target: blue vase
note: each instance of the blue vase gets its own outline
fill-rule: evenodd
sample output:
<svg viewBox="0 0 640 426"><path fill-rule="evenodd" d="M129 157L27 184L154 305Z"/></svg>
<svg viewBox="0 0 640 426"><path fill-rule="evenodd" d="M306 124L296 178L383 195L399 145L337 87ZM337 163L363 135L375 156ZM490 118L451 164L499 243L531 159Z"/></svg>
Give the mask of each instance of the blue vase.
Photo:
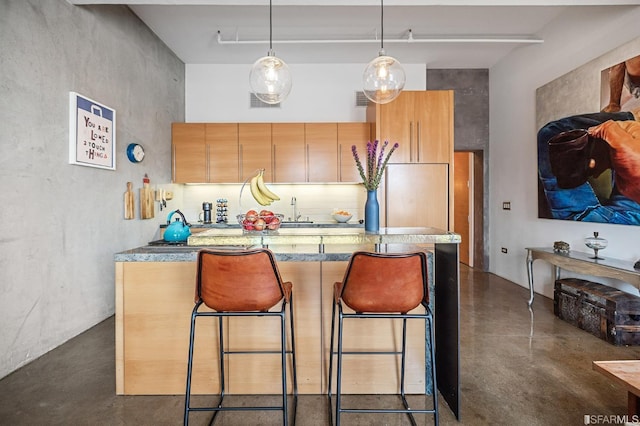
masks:
<svg viewBox="0 0 640 426"><path fill-rule="evenodd" d="M365 219L364 217L365 231L368 232L379 232L379 204L377 198L377 190L367 190L367 199L365 205Z"/></svg>

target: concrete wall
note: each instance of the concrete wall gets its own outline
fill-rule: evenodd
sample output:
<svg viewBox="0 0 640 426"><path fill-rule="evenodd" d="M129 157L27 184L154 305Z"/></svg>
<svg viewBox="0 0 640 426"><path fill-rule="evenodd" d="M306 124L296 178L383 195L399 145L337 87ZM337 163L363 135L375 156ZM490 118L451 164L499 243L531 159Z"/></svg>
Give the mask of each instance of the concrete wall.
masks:
<svg viewBox="0 0 640 426"><path fill-rule="evenodd" d="M472 151L474 156L474 201L474 205L483 207L473 211L474 253L474 267L483 270L488 270L489 260L489 221L485 219L485 214L489 208L489 169L488 165L489 155L489 69L427 69L427 90L454 90L454 151Z"/></svg>
<svg viewBox="0 0 640 426"><path fill-rule="evenodd" d="M0 256L0 378L113 314L114 310L114 253L144 244L165 218L140 221L138 205L135 220L123 221L123 196L127 181L132 181L137 191L146 172L153 183L170 182L170 122L184 120L184 65L128 8L121 6L74 7L64 0L5 0L0 3L0 177L2 185ZM111 171L68 164L69 128L69 91L78 92L116 110L116 171ZM147 158L138 166L126 160L125 149L129 142L139 142L146 148Z"/></svg>
<svg viewBox="0 0 640 426"><path fill-rule="evenodd" d="M519 48L490 70L490 127L491 141L490 174L490 244L491 272L527 287L527 278L525 265L526 247L552 247L554 241L561 240L568 242L574 250L589 251L584 245L584 238L597 231L609 241L609 246L601 255L632 261L640 259L640 227L538 219L537 211L536 89L597 58L605 67L630 57L629 52L640 52L638 25L640 18L640 6L626 7L596 7L579 11L567 10L545 28L539 36L545 40L544 44ZM549 297L553 297L552 267L542 262L534 264L535 290ZM500 208L503 201L511 201L511 211L505 211ZM501 253L501 246L509 249L507 254ZM527 298L523 293L522 309ZM594 105L586 105L584 109L593 109ZM586 85L582 90L589 90Z"/></svg>

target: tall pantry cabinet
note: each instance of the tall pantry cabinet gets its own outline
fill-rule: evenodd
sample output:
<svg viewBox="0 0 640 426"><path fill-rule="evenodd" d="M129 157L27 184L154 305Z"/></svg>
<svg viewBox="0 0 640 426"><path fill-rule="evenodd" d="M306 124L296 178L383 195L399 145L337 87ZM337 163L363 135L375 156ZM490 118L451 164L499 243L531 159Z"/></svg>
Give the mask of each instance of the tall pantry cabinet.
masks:
<svg viewBox="0 0 640 426"><path fill-rule="evenodd" d="M382 142L389 141L389 149L396 141L400 146L391 157L379 195L381 206L381 225L392 227L422 226L453 230L453 153L454 147L453 122L454 106L453 91L403 91L397 99L387 104L369 106L367 112L367 120L375 123L376 139Z"/></svg>

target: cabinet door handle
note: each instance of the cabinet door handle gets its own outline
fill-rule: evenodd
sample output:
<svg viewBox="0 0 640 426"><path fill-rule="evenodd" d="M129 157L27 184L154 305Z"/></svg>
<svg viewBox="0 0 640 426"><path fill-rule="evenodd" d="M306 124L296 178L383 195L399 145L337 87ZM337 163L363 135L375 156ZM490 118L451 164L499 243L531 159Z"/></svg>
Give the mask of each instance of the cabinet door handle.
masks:
<svg viewBox="0 0 640 426"><path fill-rule="evenodd" d="M273 173L272 171L273 177L273 182L277 182L277 176L276 149L276 144L272 145L272 155Z"/></svg>
<svg viewBox="0 0 640 426"><path fill-rule="evenodd" d="M239 144L239 157L238 155L239 160L240 182L243 182L244 180L243 165L243 145L241 144Z"/></svg>
<svg viewBox="0 0 640 426"><path fill-rule="evenodd" d="M413 123L411 120L409 123L410 130L409 145L409 162L413 162Z"/></svg>
<svg viewBox="0 0 640 426"><path fill-rule="evenodd" d="M338 179L341 183L342 181L342 146L340 143L338 146L338 154L337 158L338 168Z"/></svg>
<svg viewBox="0 0 640 426"><path fill-rule="evenodd" d="M207 183L210 183L210 167L209 150L210 148L208 144L207 144L205 148L205 165L206 171L205 178Z"/></svg>
<svg viewBox="0 0 640 426"><path fill-rule="evenodd" d="M418 121L417 124L416 134L417 148L416 152L417 162L420 162L421 139L421 130L420 121Z"/></svg>
<svg viewBox="0 0 640 426"><path fill-rule="evenodd" d="M305 149L305 167L306 181L309 182L309 146L310 145L306 144Z"/></svg>

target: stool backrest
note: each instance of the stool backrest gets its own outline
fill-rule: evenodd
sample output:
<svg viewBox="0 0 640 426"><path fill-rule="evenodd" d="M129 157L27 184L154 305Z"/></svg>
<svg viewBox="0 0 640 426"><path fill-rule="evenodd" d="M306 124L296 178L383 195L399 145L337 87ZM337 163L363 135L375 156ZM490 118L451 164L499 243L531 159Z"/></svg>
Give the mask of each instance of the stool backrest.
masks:
<svg viewBox="0 0 640 426"><path fill-rule="evenodd" d="M201 250L198 254L196 297L203 300L206 306L217 311L265 311L273 307L284 297L288 300L290 293L291 287L283 285L275 260L271 251L267 249L256 249L243 251Z"/></svg>
<svg viewBox="0 0 640 426"><path fill-rule="evenodd" d="M427 271L427 262L426 253L422 252L408 253L389 253L355 252L351 257L343 282L337 284L336 297L341 297L346 305L357 312L382 312L387 313L398 312L405 313L415 308L423 301L428 304Z"/></svg>

